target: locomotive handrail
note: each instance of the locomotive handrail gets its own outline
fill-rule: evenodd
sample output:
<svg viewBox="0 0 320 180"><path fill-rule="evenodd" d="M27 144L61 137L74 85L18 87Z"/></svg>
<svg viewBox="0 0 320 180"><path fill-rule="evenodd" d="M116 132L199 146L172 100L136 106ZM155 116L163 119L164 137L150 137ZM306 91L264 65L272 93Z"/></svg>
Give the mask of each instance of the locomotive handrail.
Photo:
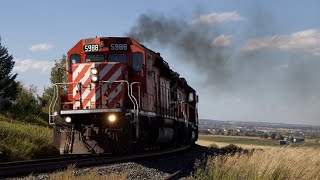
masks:
<svg viewBox="0 0 320 180"><path fill-rule="evenodd" d="M185 112L185 108L184 105L186 104L188 104L183 101L181 101L181 111L183 114L185 122L187 122L187 116Z"/></svg>
<svg viewBox="0 0 320 180"><path fill-rule="evenodd" d="M53 84L54 89L53 96L52 100L49 106L49 123L50 125L54 125L54 121L52 117L56 116L56 114L54 112L54 108L58 100L58 86L61 85L80 84L77 82L71 82L69 83L57 83ZM131 101L132 102L134 106L134 110L135 114L137 114L139 109L138 106L137 100L136 99L133 95L131 91L132 91L132 84L138 83L139 82L135 82L130 85L128 81L122 80L118 80L116 81L98 81L101 83L125 83L127 84L128 92L128 96Z"/></svg>
<svg viewBox="0 0 320 180"><path fill-rule="evenodd" d="M139 102L140 104L140 82L132 82L130 85L130 90L131 95L135 102L137 107L137 109L134 115L134 120L136 127L136 138L139 138L140 130L139 123L139 119L138 115L139 111L139 105L136 99L133 94L133 86L134 84L138 84L139 85L138 88Z"/></svg>
<svg viewBox="0 0 320 180"><path fill-rule="evenodd" d="M130 89L131 93L130 91L132 97L134 100L136 104L137 108L137 113L136 111L137 115L139 111L139 105L137 99L134 97L133 92L133 85L135 84L139 84L140 85L140 82L132 82L130 85ZM139 98L138 96L139 100L139 104L140 102L140 86L137 86L139 87L138 92Z"/></svg>
<svg viewBox="0 0 320 180"><path fill-rule="evenodd" d="M98 81L101 83L118 83L116 82L122 83L126 83L127 84L128 92L128 96L132 103L133 103L134 107L134 113L136 109L136 106L133 100L133 99L130 94L130 89L129 82L124 80L118 80L116 81Z"/></svg>
<svg viewBox="0 0 320 180"><path fill-rule="evenodd" d="M54 115L50 114L53 113L51 111L55 109L53 108L52 109L52 104L53 106L54 108L57 99L56 95L57 97L56 92L56 86L58 86L54 84L53 87L54 92L53 93L53 97L50 103L49 108L49 123L48 121L49 125L53 125L55 123L51 122L51 117L56 115L52 114Z"/></svg>
<svg viewBox="0 0 320 180"><path fill-rule="evenodd" d="M76 84L78 83L72 82L70 83L57 83L53 84L54 89L53 96L52 100L49 106L49 125L54 125L54 121L52 117L56 116L57 114L54 113L53 110L54 112L54 109L58 99L58 85L63 85ZM53 113L53 114L52 116L52 111Z"/></svg>

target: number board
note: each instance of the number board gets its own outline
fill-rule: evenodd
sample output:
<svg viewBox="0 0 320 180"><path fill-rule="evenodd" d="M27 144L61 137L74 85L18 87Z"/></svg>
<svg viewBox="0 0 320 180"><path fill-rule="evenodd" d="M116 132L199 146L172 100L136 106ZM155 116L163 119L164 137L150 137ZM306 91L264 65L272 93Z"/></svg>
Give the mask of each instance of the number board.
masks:
<svg viewBox="0 0 320 180"><path fill-rule="evenodd" d="M94 52L99 51L99 45L97 44L87 44L85 45L84 46L84 52Z"/></svg>
<svg viewBox="0 0 320 180"><path fill-rule="evenodd" d="M113 43L112 45L111 43L109 49L113 51L125 51L129 50L129 48L128 44L122 43Z"/></svg>

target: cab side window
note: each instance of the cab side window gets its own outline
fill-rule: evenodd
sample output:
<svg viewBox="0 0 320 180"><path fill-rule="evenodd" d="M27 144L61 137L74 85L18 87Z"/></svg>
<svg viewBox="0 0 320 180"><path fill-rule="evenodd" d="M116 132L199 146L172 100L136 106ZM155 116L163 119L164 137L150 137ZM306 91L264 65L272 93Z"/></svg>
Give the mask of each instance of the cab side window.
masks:
<svg viewBox="0 0 320 180"><path fill-rule="evenodd" d="M70 64L69 71L72 72L72 65L78 63L82 62L81 61L81 56L78 54L72 54L70 57Z"/></svg>
<svg viewBox="0 0 320 180"><path fill-rule="evenodd" d="M132 66L133 70L137 71L141 71L143 62L143 54L140 52L134 52L133 55L133 61Z"/></svg>

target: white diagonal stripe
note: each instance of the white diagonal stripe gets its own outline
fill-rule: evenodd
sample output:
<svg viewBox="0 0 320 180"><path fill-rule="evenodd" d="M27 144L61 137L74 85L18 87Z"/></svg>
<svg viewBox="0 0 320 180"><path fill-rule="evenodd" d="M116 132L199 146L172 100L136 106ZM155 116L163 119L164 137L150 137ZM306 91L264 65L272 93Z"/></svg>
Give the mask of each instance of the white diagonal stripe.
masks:
<svg viewBox="0 0 320 180"><path fill-rule="evenodd" d="M90 67L84 74L84 76L78 81L82 83L80 84L87 86L87 84L84 84L91 74L90 73ZM73 94L74 98L76 95L76 91L79 90L77 85L76 85L73 90ZM93 64L90 66L93 67ZM82 70L84 67L83 65ZM75 79L78 77L73 78Z"/></svg>
<svg viewBox="0 0 320 180"><path fill-rule="evenodd" d="M75 71L73 72L72 77L72 81L74 81L85 65L86 64L79 64Z"/></svg>

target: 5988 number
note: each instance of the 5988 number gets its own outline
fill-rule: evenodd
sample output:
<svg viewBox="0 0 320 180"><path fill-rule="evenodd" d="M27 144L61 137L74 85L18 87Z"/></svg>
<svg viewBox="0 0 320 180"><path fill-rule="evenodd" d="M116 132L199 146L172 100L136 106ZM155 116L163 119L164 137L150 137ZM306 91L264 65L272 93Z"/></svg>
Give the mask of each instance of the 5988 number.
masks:
<svg viewBox="0 0 320 180"><path fill-rule="evenodd" d="M128 50L128 45L126 44L110 44L110 50L124 50L124 51Z"/></svg>
<svg viewBox="0 0 320 180"><path fill-rule="evenodd" d="M97 44L88 44L84 45L84 51L87 52L92 52L99 51L99 45Z"/></svg>

